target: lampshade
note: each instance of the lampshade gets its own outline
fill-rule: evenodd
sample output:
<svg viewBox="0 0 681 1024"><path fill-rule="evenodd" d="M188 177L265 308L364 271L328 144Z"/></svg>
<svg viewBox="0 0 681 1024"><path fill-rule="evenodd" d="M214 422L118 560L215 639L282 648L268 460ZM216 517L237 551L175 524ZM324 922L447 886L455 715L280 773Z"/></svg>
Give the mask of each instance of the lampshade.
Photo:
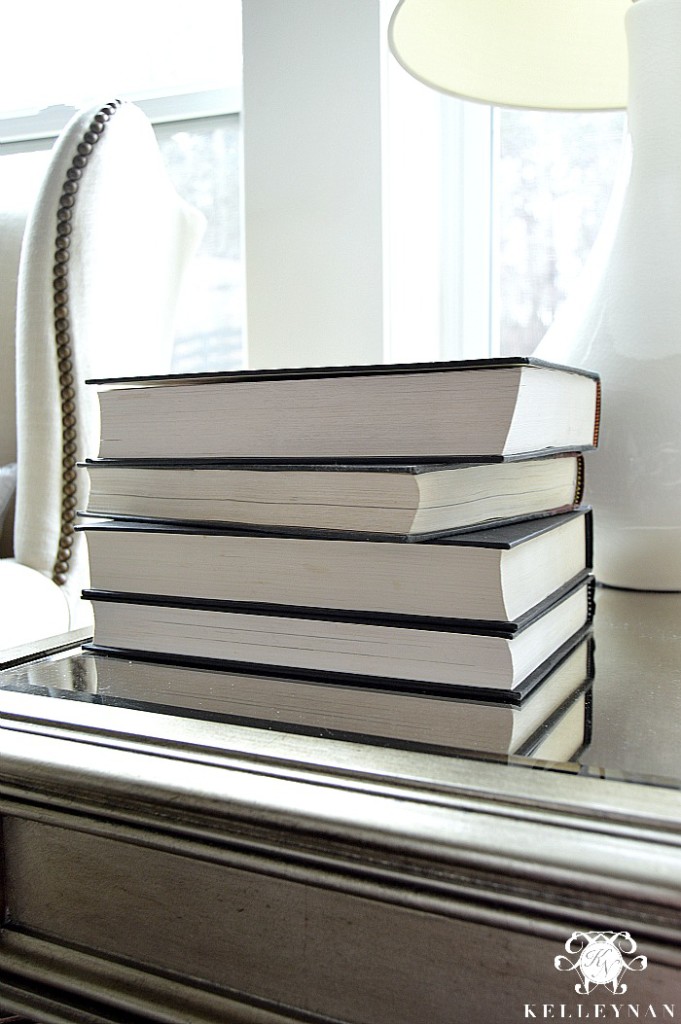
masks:
<svg viewBox="0 0 681 1024"><path fill-rule="evenodd" d="M427 85L446 93L499 106L563 110L609 110L627 107L627 51L624 20L633 0L399 0L389 26L389 44L394 55L407 71Z"/></svg>

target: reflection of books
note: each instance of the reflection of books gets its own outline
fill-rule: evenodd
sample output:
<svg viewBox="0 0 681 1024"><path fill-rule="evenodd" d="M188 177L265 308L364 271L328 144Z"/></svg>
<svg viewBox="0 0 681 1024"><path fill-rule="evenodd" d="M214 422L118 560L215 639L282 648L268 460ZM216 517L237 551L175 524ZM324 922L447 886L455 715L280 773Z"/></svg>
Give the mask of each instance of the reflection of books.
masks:
<svg viewBox="0 0 681 1024"><path fill-rule="evenodd" d="M93 522L82 527L88 535L92 589L99 591L252 605L254 610L290 615L291 609L342 611L352 617L400 616L412 619L422 617L505 623L518 621L568 583L582 577L591 564L591 513L583 511L411 544L405 543L248 534L162 524L127 522Z"/></svg>
<svg viewBox="0 0 681 1024"><path fill-rule="evenodd" d="M513 752L537 760L542 760L557 763L577 762L591 741L592 723L592 690L590 686L584 688L548 719L525 746Z"/></svg>
<svg viewBox="0 0 681 1024"><path fill-rule="evenodd" d="M340 615L326 616L315 613L270 614L239 608L214 607L178 601L170 603L161 598L135 598L91 592L95 617L95 649L229 664L242 668L361 682L382 679L387 688L430 686L446 693L453 690L501 699L518 699L534 687L551 659L582 630L592 617L592 581L587 579L519 622L496 625L489 623L463 624L455 620L436 624L423 619L417 623L380 619L357 621Z"/></svg>
<svg viewBox="0 0 681 1024"><path fill-rule="evenodd" d="M592 447L598 439L599 387L594 375L525 358L475 361L280 370L124 379L98 382L101 417L100 458L232 458L365 460L379 458L423 459L504 455L561 450L574 451Z"/></svg>
<svg viewBox="0 0 681 1024"><path fill-rule="evenodd" d="M94 515L230 525L275 530L334 531L372 535L421 536L569 510L581 501L583 473L582 456L569 455L558 458L436 465L402 464L297 464L198 462L174 463L170 461L140 463L111 460L88 461L86 465L91 484L88 511Z"/></svg>
<svg viewBox="0 0 681 1024"><path fill-rule="evenodd" d="M273 675L267 676L193 666L183 666L92 656L98 678L98 699L105 703L129 702L148 710L180 709L199 715L270 729L393 744L458 749L497 754L518 753L565 761L589 740L589 681L593 675L592 642L588 637L573 646L520 706L489 702L479 702L434 694L329 681L308 681Z"/></svg>

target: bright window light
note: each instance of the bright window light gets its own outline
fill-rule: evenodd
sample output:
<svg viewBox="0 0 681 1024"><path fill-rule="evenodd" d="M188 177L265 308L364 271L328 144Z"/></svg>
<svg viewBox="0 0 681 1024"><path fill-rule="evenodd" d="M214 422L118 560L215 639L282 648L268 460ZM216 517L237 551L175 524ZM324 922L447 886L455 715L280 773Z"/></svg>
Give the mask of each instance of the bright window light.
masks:
<svg viewBox="0 0 681 1024"><path fill-rule="evenodd" d="M105 96L134 99L239 87L241 78L241 5L239 0L193 0L188 4L170 4L163 0L121 0L111 7L98 0L69 0L68 8L41 0L7 4L3 11L3 57L0 68L0 117L27 115L57 105L83 108Z"/></svg>
<svg viewBox="0 0 681 1024"><path fill-rule="evenodd" d="M558 113L499 110L495 112L496 140L493 161L494 203L496 245L493 254L493 277L495 284L496 329L499 334L499 349L504 354L529 354L535 349L575 285L603 220L615 179L624 159L623 144L625 125L625 113Z"/></svg>
<svg viewBox="0 0 681 1024"><path fill-rule="evenodd" d="M14 160L18 177L24 175L27 157L33 169L47 162L47 153L29 153L31 149L47 149L74 112L116 98L136 102L153 122L168 171L179 193L206 216L208 228L179 301L173 369L189 372L242 367L245 361L243 277L241 267L241 4L240 0L192 0L191 4L169 4L163 0L120 0L113 9L93 0L70 0L68 11L42 0L29 0L8 6L3 19L3 59L0 63L0 146L7 180Z"/></svg>
<svg viewBox="0 0 681 1024"><path fill-rule="evenodd" d="M389 357L404 360L423 358L471 358L502 354L519 355L533 352L577 281L601 224L618 173L625 160L625 115L621 113L575 114L501 110L443 95L414 80L394 61L387 64L384 160Z"/></svg>

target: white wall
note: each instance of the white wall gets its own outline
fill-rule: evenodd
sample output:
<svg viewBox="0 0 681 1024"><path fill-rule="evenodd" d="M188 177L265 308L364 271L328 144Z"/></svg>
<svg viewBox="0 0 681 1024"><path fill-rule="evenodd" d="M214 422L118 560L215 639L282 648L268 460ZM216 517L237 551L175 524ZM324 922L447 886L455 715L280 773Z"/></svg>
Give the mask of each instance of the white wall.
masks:
<svg viewBox="0 0 681 1024"><path fill-rule="evenodd" d="M384 273L382 252L380 0L243 0L244 235L247 296L247 339L250 367L380 362L383 358L384 310Z"/></svg>

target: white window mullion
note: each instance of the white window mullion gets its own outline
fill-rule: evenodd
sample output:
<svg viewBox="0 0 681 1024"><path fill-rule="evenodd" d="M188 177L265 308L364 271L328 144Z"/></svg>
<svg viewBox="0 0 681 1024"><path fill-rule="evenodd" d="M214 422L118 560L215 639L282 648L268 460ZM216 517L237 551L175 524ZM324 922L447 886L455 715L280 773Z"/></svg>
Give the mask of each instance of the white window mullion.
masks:
<svg viewBox="0 0 681 1024"><path fill-rule="evenodd" d="M492 193L493 131L491 111L489 107L456 100L448 97L439 97L442 143L441 280L441 350L443 358L479 358L493 354L494 316L493 260L494 226L491 201Z"/></svg>
<svg viewBox="0 0 681 1024"><path fill-rule="evenodd" d="M386 360L399 362L442 358L440 241L442 224L442 127L436 94L409 76L387 51L387 25L395 0L387 0L384 9L383 45L386 51L383 81L383 195L386 311Z"/></svg>
<svg viewBox="0 0 681 1024"><path fill-rule="evenodd" d="M501 122L499 108L489 108L489 187L488 206L490 219L489 226L489 257L488 262L489 284L489 356L498 356L502 354L502 333L501 329L502 313L501 278L501 216L498 181L501 147Z"/></svg>
<svg viewBox="0 0 681 1024"><path fill-rule="evenodd" d="M444 96L411 77L391 55L386 52L383 87L384 217L386 284L386 358L396 361L477 358L492 354L494 288L492 282L493 217L491 208L493 137L491 108ZM387 25L396 0L383 0L383 44L387 52Z"/></svg>
<svg viewBox="0 0 681 1024"><path fill-rule="evenodd" d="M244 229L249 365L256 367L381 362L383 358L383 267L381 185L380 20L377 0L243 0L244 65Z"/></svg>

